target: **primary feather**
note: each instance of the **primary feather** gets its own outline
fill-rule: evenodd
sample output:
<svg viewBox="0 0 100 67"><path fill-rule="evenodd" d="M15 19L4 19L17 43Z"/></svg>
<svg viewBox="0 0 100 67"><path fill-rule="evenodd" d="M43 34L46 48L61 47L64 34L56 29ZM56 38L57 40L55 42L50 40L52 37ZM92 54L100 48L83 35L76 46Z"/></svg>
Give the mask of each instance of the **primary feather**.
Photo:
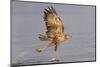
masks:
<svg viewBox="0 0 100 67"><path fill-rule="evenodd" d="M61 19L58 15L55 9L51 6L52 7L49 7L45 9L44 10L44 18L42 19L44 19L47 31L46 30L46 35L40 35L39 38L40 40L45 41L59 42L66 40L65 39L64 28L63 23Z"/></svg>
<svg viewBox="0 0 100 67"><path fill-rule="evenodd" d="M36 51L41 52L47 48L53 46L55 47L55 51L57 51L57 48L59 44L60 43L71 38L71 36L69 35L64 34L64 28L63 23L61 19L58 15L55 9L51 6L52 7L49 7L45 9L44 10L44 15L43 19L44 19L47 31L46 30L45 34L40 34L39 39L42 41L50 41L50 43L45 47L41 48L37 48Z"/></svg>
<svg viewBox="0 0 100 67"><path fill-rule="evenodd" d="M53 39L54 38L63 37L64 35L64 27L61 19L58 15L54 8L52 6L50 7L47 8L49 9L45 9L44 14L44 19L46 26L47 30L46 33L48 37L49 38Z"/></svg>

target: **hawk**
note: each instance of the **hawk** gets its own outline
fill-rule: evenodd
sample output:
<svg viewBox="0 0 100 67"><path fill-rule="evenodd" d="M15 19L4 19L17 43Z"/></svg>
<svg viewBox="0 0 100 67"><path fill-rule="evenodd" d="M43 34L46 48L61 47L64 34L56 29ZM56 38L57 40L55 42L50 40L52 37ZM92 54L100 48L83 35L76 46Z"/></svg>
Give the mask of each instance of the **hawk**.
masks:
<svg viewBox="0 0 100 67"><path fill-rule="evenodd" d="M46 7L44 10L44 17L43 18L46 26L47 32L46 30L45 34L39 34L39 39L42 41L47 41L50 43L48 45L43 47L39 48L36 49L37 52L41 52L47 48L49 47L53 47L54 49L54 55L53 53L54 56L52 60L54 61L59 60L57 51L58 49L58 47L62 41L63 43L64 41L69 39L73 37L67 34L64 34L64 27L63 22L59 16L58 15L55 9L51 6L49 8L49 5L47 9Z"/></svg>

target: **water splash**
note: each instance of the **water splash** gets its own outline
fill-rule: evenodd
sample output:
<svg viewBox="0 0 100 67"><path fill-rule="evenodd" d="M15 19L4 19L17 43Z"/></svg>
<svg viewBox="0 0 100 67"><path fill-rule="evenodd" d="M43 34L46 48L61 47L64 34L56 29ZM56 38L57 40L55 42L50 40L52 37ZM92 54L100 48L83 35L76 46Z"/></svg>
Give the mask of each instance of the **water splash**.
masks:
<svg viewBox="0 0 100 67"><path fill-rule="evenodd" d="M33 50L31 49L27 50L26 50L22 52L17 56L16 57L13 61L12 59L12 65L17 65L21 64L26 60L30 58L24 58L27 57L29 55L31 55L29 54L33 52Z"/></svg>

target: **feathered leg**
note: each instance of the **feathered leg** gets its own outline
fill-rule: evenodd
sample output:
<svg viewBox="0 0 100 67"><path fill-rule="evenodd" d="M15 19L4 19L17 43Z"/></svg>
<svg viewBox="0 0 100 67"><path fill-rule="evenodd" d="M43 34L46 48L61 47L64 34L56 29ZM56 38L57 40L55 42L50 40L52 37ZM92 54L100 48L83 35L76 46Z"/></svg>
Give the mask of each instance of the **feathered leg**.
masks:
<svg viewBox="0 0 100 67"><path fill-rule="evenodd" d="M50 47L54 46L53 43L50 42L48 45L40 48L36 48L36 51L40 53L41 52Z"/></svg>

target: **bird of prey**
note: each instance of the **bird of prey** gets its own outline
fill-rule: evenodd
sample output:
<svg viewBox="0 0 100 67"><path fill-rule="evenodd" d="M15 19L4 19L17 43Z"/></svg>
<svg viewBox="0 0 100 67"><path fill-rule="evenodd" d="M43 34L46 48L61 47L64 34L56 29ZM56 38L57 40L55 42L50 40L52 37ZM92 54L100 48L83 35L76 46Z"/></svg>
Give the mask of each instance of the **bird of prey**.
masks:
<svg viewBox="0 0 100 67"><path fill-rule="evenodd" d="M48 8L45 8L44 11L44 17L43 17L47 30L45 33L46 34L39 34L39 39L42 41L47 41L50 43L48 45L40 48L37 48L36 51L40 53L41 52L45 50L45 49L49 47L53 47L54 48L54 52L53 56L54 56L52 59L52 61L59 61L59 56L57 51L58 49L58 45L59 47L60 43L65 41L73 37L67 34L64 34L64 27L63 23L61 19L58 15L56 11L53 7L54 6L48 6Z"/></svg>

